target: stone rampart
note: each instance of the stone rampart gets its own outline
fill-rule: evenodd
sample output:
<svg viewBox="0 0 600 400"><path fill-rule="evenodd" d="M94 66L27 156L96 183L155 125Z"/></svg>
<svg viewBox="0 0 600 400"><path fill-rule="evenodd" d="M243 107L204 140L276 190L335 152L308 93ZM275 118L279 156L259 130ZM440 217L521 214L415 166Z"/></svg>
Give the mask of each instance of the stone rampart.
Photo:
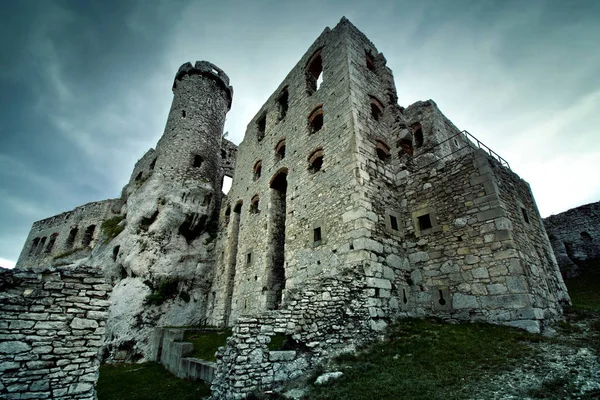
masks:
<svg viewBox="0 0 600 400"><path fill-rule="evenodd" d="M592 273L600 273L598 269L593 269L593 264L597 264L600 260L600 202L581 206L544 219L544 225L549 237L550 242L562 273L565 278L575 277Z"/></svg>
<svg viewBox="0 0 600 400"><path fill-rule="evenodd" d="M35 272L23 270L0 270L0 399L50 399L72 400L96 399L95 386L98 376L98 370L109 301L111 286L106 284L102 272L94 268L81 266L76 268L58 267Z"/></svg>

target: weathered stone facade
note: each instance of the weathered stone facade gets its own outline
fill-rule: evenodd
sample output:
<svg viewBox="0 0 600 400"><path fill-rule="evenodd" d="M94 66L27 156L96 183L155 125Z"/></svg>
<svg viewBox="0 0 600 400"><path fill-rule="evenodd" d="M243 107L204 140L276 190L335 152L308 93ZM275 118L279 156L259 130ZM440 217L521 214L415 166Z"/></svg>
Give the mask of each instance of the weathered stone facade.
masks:
<svg viewBox="0 0 600 400"><path fill-rule="evenodd" d="M600 261L600 202L581 206L544 219L544 224L561 271L565 279L582 275L600 273L595 267Z"/></svg>
<svg viewBox="0 0 600 400"><path fill-rule="evenodd" d="M0 399L95 399L95 384L97 379L106 320L108 312L111 285L106 284L101 269L84 266L77 268L60 267L34 271L22 270L0 270Z"/></svg>
<svg viewBox="0 0 600 400"><path fill-rule="evenodd" d="M450 122L431 100L399 107L393 75L383 54L344 17L334 29L326 28L252 120L239 147L223 139L224 118L231 105L233 91L224 72L206 61L183 65L175 77L173 102L162 139L137 164L121 198L122 232L113 238L102 237L85 264L101 267L114 285L106 339L113 356L125 348L146 358L158 358L149 341L156 326L189 325L204 322L217 326L234 325L234 333L217 357L217 370L212 387L216 399L242 398L258 386L267 387L292 378L334 354L350 350L381 333L390 321L397 317L434 315L452 321L489 321L540 332L548 322L558 318L569 299L529 186L512 172L504 160ZM288 351L269 351L268 344L275 334L287 335L295 345ZM233 176L232 187L226 196L219 189L224 176Z"/></svg>

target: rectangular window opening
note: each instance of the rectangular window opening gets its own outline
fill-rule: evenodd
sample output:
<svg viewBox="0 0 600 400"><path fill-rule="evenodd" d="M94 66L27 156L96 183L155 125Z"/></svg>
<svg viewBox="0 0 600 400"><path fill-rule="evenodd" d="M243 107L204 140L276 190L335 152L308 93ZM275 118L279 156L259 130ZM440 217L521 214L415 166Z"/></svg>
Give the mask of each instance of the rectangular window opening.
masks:
<svg viewBox="0 0 600 400"><path fill-rule="evenodd" d="M315 244L320 244L320 243L322 239L321 229L322 228L318 227L313 230L313 240Z"/></svg>
<svg viewBox="0 0 600 400"><path fill-rule="evenodd" d="M247 253L246 258L246 265L250 265L252 262L252 253Z"/></svg>
<svg viewBox="0 0 600 400"><path fill-rule="evenodd" d="M390 226L392 230L396 231L400 230L398 228L398 222L396 217L392 215L390 215Z"/></svg>
<svg viewBox="0 0 600 400"><path fill-rule="evenodd" d="M528 224L530 223L530 221L528 215L528 214L525 208L521 207L521 210L524 221Z"/></svg>
<svg viewBox="0 0 600 400"><path fill-rule="evenodd" d="M431 217L430 219L430 214L424 214L426 215L419 216L418 219L419 227L421 231L432 228Z"/></svg>

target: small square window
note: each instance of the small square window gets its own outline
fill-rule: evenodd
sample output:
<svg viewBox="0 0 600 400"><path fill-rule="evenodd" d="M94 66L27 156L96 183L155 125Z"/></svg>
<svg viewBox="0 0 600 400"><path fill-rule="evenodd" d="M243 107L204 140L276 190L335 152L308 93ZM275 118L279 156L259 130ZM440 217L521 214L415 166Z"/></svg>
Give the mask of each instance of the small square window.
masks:
<svg viewBox="0 0 600 400"><path fill-rule="evenodd" d="M418 216L419 229L421 230L421 231L432 228L433 226L431 221L430 214L424 214L426 215Z"/></svg>
<svg viewBox="0 0 600 400"><path fill-rule="evenodd" d="M396 217L392 215L390 215L390 226L392 230L397 231L399 230L398 226L398 222Z"/></svg>
<svg viewBox="0 0 600 400"><path fill-rule="evenodd" d="M322 239L321 229L322 228L318 227L313 230L313 240L315 244L320 244L320 243Z"/></svg>

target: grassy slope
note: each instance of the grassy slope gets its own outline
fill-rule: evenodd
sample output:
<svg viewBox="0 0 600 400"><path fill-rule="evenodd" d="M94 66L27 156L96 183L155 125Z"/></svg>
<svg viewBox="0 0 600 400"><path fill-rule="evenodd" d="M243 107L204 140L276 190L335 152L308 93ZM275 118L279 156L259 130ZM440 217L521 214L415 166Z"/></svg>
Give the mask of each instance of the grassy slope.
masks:
<svg viewBox="0 0 600 400"><path fill-rule="evenodd" d="M231 329L222 329L224 330L212 331L186 331L184 338L184 342L191 342L194 347L193 353L187 356L215 362L215 354L219 346L225 346L227 337L232 335Z"/></svg>
<svg viewBox="0 0 600 400"><path fill-rule="evenodd" d="M386 340L371 345L358 355L343 355L335 360L344 375L332 384L312 387L306 398L313 399L390 399L405 398L409 399L462 398L461 390L464 385L475 380L482 374L506 369L518 362L520 358L531 353L527 341L541 340L538 336L514 329L484 324L445 324L432 319L409 319L400 321L389 329Z"/></svg>
<svg viewBox="0 0 600 400"><path fill-rule="evenodd" d="M210 395L210 388L202 382L193 382L177 378L160 365L156 363L143 363L145 364L122 365L103 365L100 369L100 376L97 387L98 400L187 400L198 399Z"/></svg>
<svg viewBox="0 0 600 400"><path fill-rule="evenodd" d="M387 340L370 345L357 355L344 355L335 360L335 369L345 372L341 379L323 386L311 386L306 399L351 399L457 399L469 396L463 390L469 384L476 384L480 377L510 369L525 357L536 356L528 344L535 341L549 340L522 331L505 327L483 324L445 324L435 320L408 319L400 321L389 329ZM153 363L120 367L106 365L101 367L98 394L99 400L128 399L135 400L196 399L209 394L208 387L204 384L191 382L176 378L159 365ZM575 335L581 329L570 323L583 319L598 318L600 314L600 279L583 278L566 281L574 305L573 310L567 313L567 322L560 325L560 331L571 330ZM215 334L208 337L190 335L185 339L195 342L195 355L204 358L214 355L215 346L222 345L223 335ZM597 320L589 324L597 332L580 340L597 341L600 324ZM536 397L550 398L560 392L557 388L543 387L549 394L538 393ZM600 351L600 343L595 348Z"/></svg>

